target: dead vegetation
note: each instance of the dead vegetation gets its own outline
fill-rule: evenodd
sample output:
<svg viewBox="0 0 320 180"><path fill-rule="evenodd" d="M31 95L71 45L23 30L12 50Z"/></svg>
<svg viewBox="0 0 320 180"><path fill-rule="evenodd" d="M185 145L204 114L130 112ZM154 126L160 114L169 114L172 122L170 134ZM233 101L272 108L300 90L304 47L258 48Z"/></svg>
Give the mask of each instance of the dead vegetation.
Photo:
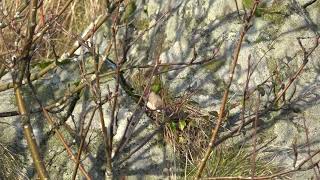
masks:
<svg viewBox="0 0 320 180"><path fill-rule="evenodd" d="M73 163L72 174L72 180L78 176L93 179L83 161L90 152L90 136L92 122L95 115L99 120L99 135L102 140L104 172L106 177L112 177L114 172L115 157L121 157L123 150L129 143L136 125L144 112L151 119L157 128L161 130L162 138L172 147L177 158L176 168L185 171L178 176L187 178L214 177L218 179L265 179L277 177L285 177L290 173L304 169L303 165L319 152L315 152L291 170L281 170L259 155L260 147L266 142L259 142L259 121L268 113L279 110L286 105L286 92L303 71L309 60L310 55L319 47L319 36L309 38L315 41L311 48L306 48L302 42L302 38L297 40L303 54L303 63L284 76L280 75L280 66L275 63L268 66L271 75L261 85L249 90L247 86L257 64L252 63L250 54L248 58L248 68L246 84L242 98L230 103L230 88L233 83L239 54L244 40L260 7L260 1L251 1L245 11L238 10L242 25L236 41L229 73L229 79L224 83L219 112L203 110L191 97L197 96L197 89L193 89L178 96L172 93L163 79L166 73L180 69L209 64L216 60L219 49L214 50L212 54L201 60L196 60L199 55L194 49L192 58L183 63L163 63L159 56L165 49L163 39L159 38L159 42L149 57L150 62L138 64L128 56L129 50L140 40L142 36L158 26L164 24L174 9L163 12L155 22L148 22L137 15L144 9L138 10L134 1L127 0L111 1L99 0L17 1L3 0L1 4L0 61L0 78L9 74L12 79L0 84L0 91L14 90L17 108L9 112L1 112L1 117L19 116L20 120L36 172L35 176L44 179L50 176L43 152L35 140L30 114L41 113L45 124L50 127L47 134L52 134L59 139L60 145ZM44 78L48 78L60 68L71 67L73 63L77 63L78 79L68 85L61 96L45 101L41 96L39 90L35 84ZM24 177L23 168L18 159L4 146L0 144L0 151L3 155L0 159L0 177L12 178L12 172L19 177ZM129 118L125 133L118 143L113 141L117 130L114 124L118 124L118 111L122 105L120 100L125 96L133 100L135 109ZM89 95L90 111L83 115L85 120L78 126L72 127L66 123L67 119L80 122L81 119L74 119L74 109L80 98L85 96L84 89ZM107 26L107 33L101 37L107 44L103 52L100 52L95 36L102 26ZM252 134L253 138L249 143L226 142L245 131ZM153 138L153 133L144 141L140 142L140 146L119 162L123 162ZM115 84L105 86L105 77L113 79ZM106 103L110 109L107 119L104 113ZM228 127L228 122L235 119L237 125ZM306 169L314 168L319 162L314 162ZM65 116L56 115L66 110ZM76 142L69 142L72 135ZM90 56L91 62L87 61L85 56ZM230 113L236 108L238 113ZM33 98L33 104L27 94ZM262 104L266 98L268 103Z"/></svg>

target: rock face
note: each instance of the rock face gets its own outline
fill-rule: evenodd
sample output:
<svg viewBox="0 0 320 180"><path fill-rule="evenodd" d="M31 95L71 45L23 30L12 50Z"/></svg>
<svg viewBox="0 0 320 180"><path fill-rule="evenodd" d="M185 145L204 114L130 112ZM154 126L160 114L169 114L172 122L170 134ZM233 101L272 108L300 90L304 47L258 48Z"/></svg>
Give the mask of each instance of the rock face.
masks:
<svg viewBox="0 0 320 180"><path fill-rule="evenodd" d="M133 39L139 37L129 50L127 59L129 65L140 65L153 64L158 57L161 63L180 63L199 62L214 56L213 60L208 63L192 65L162 74L163 82L174 97L180 96L192 89L196 90L191 99L206 111L218 111L226 82L229 76L229 65L233 57L233 51L243 24L242 20L245 8L241 0L187 0L168 1L152 0L137 0L137 7L132 24L134 28ZM261 2L251 27L244 39L229 96L230 102L240 102L247 77L248 63L250 63L250 70L253 70L248 89L252 91L259 86L265 91L266 95L261 98L260 109L269 103L280 90L282 84L287 84L304 62L304 54L298 39L308 52L315 44L315 38L320 32L320 0L305 8L306 0L267 0ZM261 151L262 156L281 168L292 169L295 157L292 145L296 145L298 153L296 165L319 149L320 125L319 119L320 113L320 79L319 74L320 60L320 47L313 51L305 68L288 90L285 101L281 102L285 108L261 117L264 122L259 135L266 137L265 142L276 136L272 143ZM143 140L151 135L158 134L119 167L115 174L137 177L148 175L152 178L161 179L170 175L175 159L175 155L170 147L163 142L160 133L155 133L157 127L148 116L142 114L135 127L132 138L123 150L123 156L119 157L120 161L138 147ZM52 178L59 178L70 179L74 164L70 159L60 143L54 135L49 133L50 128L40 114L35 113L31 116L38 144L44 143L42 150ZM69 84L79 83L79 77L78 64L60 66L58 70L35 82L42 100L47 105L53 100L57 99L68 92ZM95 115L92 126L90 153L86 154L82 162L90 174L96 179L104 178L103 170L106 166L100 162L98 158L104 158L102 146L103 142L100 129L99 117ZM0 119L0 136L0 142L10 144L13 149L22 154L24 161L31 159L26 151L18 116ZM115 142L117 144L125 132L125 126L131 116L135 111L136 103L121 89L119 101L119 108L117 117L119 121L116 127ZM65 121L73 129L79 128L81 123L87 124L91 104L87 103L92 99L88 89L82 91L80 100L76 104L72 115ZM16 110L12 90L7 90L0 93L0 112ZM111 76L103 80L102 87L102 96L107 96L109 87L113 92L115 84L115 79ZM102 53L107 47L106 42L101 40L103 33L111 33L106 25L95 37ZM307 179L314 176L313 169L299 172L290 175L294 179ZM111 107L108 103L103 106L105 120L110 127ZM76 145L78 140L65 129L61 128L70 144ZM253 94L248 101L248 107L253 113L257 97ZM230 116L238 116L241 108L230 109ZM28 165L26 173L31 177L34 173L32 167ZM133 70L124 74L128 78L137 72ZM1 78L1 83L10 81L10 76ZM231 122L230 129L236 126L239 122ZM61 120L66 111L55 117ZM119 28L120 40L124 30ZM31 99L30 107L37 104ZM317 162L319 157L315 156L312 162ZM115 58L113 53L110 58ZM147 28L151 29L144 33Z"/></svg>

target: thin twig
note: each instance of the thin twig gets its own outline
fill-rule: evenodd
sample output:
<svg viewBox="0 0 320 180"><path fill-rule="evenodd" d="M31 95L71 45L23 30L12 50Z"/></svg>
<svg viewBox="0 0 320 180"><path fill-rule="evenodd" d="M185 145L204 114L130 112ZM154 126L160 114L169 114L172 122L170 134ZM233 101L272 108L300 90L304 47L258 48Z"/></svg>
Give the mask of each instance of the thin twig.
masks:
<svg viewBox="0 0 320 180"><path fill-rule="evenodd" d="M235 69L235 68L237 64L238 58L240 51L243 39L246 33L249 29L250 28L250 24L249 24L253 16L259 2L260 1L255 1L254 6L252 10L250 15L247 18L244 26L240 34L240 37L237 44L233 57L232 66L230 70L229 79L226 87L224 93L218 118L217 122L215 126L212 130L212 135L210 141L203 159L201 161L199 165L198 170L196 174L196 179L200 179L202 172L211 153L212 149L217 137L219 128L222 123L224 116L226 105L228 98L229 90L232 82Z"/></svg>
<svg viewBox="0 0 320 180"><path fill-rule="evenodd" d="M93 119L96 111L97 109L98 108L94 108L94 109L89 120L87 127L84 133L82 135L82 133L80 134L82 139L81 140L79 148L77 155L76 162L76 164L73 171L72 180L75 180L76 178L77 173L80 163L81 156L83 148L85 144L85 140L88 133Z"/></svg>
<svg viewBox="0 0 320 180"><path fill-rule="evenodd" d="M253 146L252 163L252 176L250 177L254 178L255 177L256 169L256 164L257 148L257 129L259 118L259 112L260 98L260 94L261 93L257 92L258 96L256 107L255 114L255 119L253 125L254 125L253 140Z"/></svg>
<svg viewBox="0 0 320 180"><path fill-rule="evenodd" d="M14 91L16 99L19 112L20 113L21 121L24 133L34 164L36 170L40 179L48 179L49 177L46 169L41 157L39 148L35 140L32 127L30 121L30 115L27 109L25 101L21 89L22 81L24 77L26 68L27 68L27 63L31 58L29 54L31 49L32 44L32 40L36 24L37 5L38 1L36 0L31 0L29 7L29 17L27 25L27 31L26 36L23 43L22 51L18 58L18 66L17 72L13 72L13 81Z"/></svg>
<svg viewBox="0 0 320 180"><path fill-rule="evenodd" d="M212 177L204 178L202 179L215 180L257 180L272 179L274 178L283 176L294 172L301 171L305 171L310 169L314 167L318 162L318 161L305 168L302 168L302 166L306 164L306 163L310 161L310 159L314 157L315 156L320 153L320 149L319 149L301 162L300 163L297 167L291 170L287 170L281 171L278 173L272 174L274 175L267 176L253 177L255 178L249 177L245 177L241 176L235 177Z"/></svg>
<svg viewBox="0 0 320 180"><path fill-rule="evenodd" d="M44 116L52 127L53 126L55 125L55 123L54 121L48 112L44 107L42 104L41 100L38 98L36 90L32 83L30 79L30 70L28 67L27 76L27 82L32 92L33 96L36 100L38 103L42 111ZM54 131L57 134L58 138L62 143L66 150L68 154L75 163L76 161L76 159L72 151L66 142L66 141L63 135L59 130L58 127L54 127ZM81 171L87 179L91 179L90 175L89 175L81 164L80 165L80 169ZM28 65L30 68L30 61Z"/></svg>
<svg viewBox="0 0 320 180"><path fill-rule="evenodd" d="M309 137L309 130L306 124L306 119L304 113L303 114L303 127L305 131L306 139L307 152L310 158L311 154L311 147L310 147L311 145ZM316 168L315 170L316 166L313 168L316 179L319 179L319 176L317 171ZM314 164L313 160L311 157L310 160L311 164Z"/></svg>
<svg viewBox="0 0 320 180"><path fill-rule="evenodd" d="M108 12L98 18L93 24L93 28L84 35L82 39L85 41L89 39L90 37L94 35L94 34L103 23L109 18L111 14ZM53 63L47 66L47 67L36 73L32 74L31 79L33 81L43 76L49 72L57 67L57 63ZM75 52L81 45L80 43L76 43L70 50L61 55L59 61L63 61L62 62L71 57ZM1 84L0 87L0 92L11 88L13 87L13 82L8 82L10 83ZM116 6L111 6L112 11L111 12L114 10ZM122 0L120 0L121 3Z"/></svg>
<svg viewBox="0 0 320 180"><path fill-rule="evenodd" d="M290 78L288 83L287 83L282 91L278 93L276 98L274 102L276 103L277 102L281 99L280 98L284 97L286 92L291 85L297 78L302 72L307 64L309 60L310 55L312 54L319 45L320 38L318 35L315 39L315 44L308 52L302 44L302 43L299 37L298 40L300 46L303 51L304 55L303 57L303 61L302 65L301 65L296 73Z"/></svg>
<svg viewBox="0 0 320 180"><path fill-rule="evenodd" d="M305 9L309 6L315 3L317 0L309 0L311 1L307 2L303 5L301 6Z"/></svg>
<svg viewBox="0 0 320 180"><path fill-rule="evenodd" d="M241 124L239 129L238 132L239 134L242 129L245 121L244 116L245 116L246 104L248 90L249 80L250 82L250 77L251 63L250 65L251 53L248 57L248 64L247 75L244 89L243 94L242 102L241 117Z"/></svg>

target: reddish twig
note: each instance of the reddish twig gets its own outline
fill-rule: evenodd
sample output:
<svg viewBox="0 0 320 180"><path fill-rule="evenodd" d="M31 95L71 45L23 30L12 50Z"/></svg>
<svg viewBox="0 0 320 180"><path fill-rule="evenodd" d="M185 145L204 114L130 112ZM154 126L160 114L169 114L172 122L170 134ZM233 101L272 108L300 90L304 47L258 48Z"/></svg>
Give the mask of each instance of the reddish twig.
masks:
<svg viewBox="0 0 320 180"><path fill-rule="evenodd" d="M198 170L196 174L196 179L200 179L203 170L210 155L218 134L218 131L222 123L224 116L226 105L228 99L229 89L231 85L236 65L237 65L238 58L240 51L243 39L246 33L249 29L250 28L250 24L249 24L253 16L259 2L260 1L256 1L250 15L247 18L244 26L243 29L240 34L240 37L234 52L232 64L230 71L229 78L227 85L225 89L223 97L219 114L217 122L215 126L212 130L212 135L210 141L203 159L201 161L198 167Z"/></svg>
<svg viewBox="0 0 320 180"><path fill-rule="evenodd" d="M87 127L84 133L80 133L81 135L81 139L82 137L79 148L77 155L76 162L76 164L73 171L72 180L75 180L76 178L77 173L80 163L81 156L83 148L85 144L85 140L88 133L93 119L96 111L97 109L98 108L94 108L94 109L89 120Z"/></svg>
<svg viewBox="0 0 320 180"><path fill-rule="evenodd" d="M302 43L299 37L298 40L298 41L301 48L303 52L303 61L302 65L301 65L296 73L291 77L290 78L288 83L287 83L282 91L278 93L276 98L274 102L274 104L279 101L282 97L284 97L286 92L291 85L297 78L302 72L307 64L309 60L310 55L312 54L319 45L320 38L318 35L315 39L315 44L308 52L302 44Z"/></svg>

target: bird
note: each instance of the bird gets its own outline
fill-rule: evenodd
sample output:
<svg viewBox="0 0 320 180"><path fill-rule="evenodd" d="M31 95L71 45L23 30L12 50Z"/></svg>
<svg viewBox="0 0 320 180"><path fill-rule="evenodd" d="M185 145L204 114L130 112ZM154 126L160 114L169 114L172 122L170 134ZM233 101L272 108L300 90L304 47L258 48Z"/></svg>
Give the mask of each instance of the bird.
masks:
<svg viewBox="0 0 320 180"><path fill-rule="evenodd" d="M153 91L149 91L151 92L147 95L147 99L146 104L147 108L153 111L161 112L161 111L164 107L164 103L162 98L161 98L159 94ZM116 68L116 64L110 59L106 57L107 58L104 58L102 69L103 68L115 70ZM127 86L127 84L123 84L123 81L120 81L120 82L125 90L127 89L123 86ZM121 78L124 78L122 75ZM129 89L133 90L130 88L129 88Z"/></svg>
<svg viewBox="0 0 320 180"><path fill-rule="evenodd" d="M164 107L164 103L162 99L159 95L152 91L149 94L147 101L147 102L146 106L151 110L160 112L163 107Z"/></svg>

